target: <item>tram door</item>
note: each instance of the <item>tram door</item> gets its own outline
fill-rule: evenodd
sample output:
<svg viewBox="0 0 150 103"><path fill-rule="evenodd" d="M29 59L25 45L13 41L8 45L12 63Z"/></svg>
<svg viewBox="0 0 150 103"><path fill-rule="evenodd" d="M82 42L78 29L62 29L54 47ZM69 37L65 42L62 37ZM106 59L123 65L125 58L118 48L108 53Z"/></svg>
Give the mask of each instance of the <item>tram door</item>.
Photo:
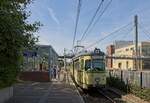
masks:
<svg viewBox="0 0 150 103"><path fill-rule="evenodd" d="M82 86L83 86L84 80L83 82L84 76L84 59L81 59L81 66L80 64L81 68L81 73L80 74Z"/></svg>
<svg viewBox="0 0 150 103"><path fill-rule="evenodd" d="M74 60L72 64L73 65L72 68L73 66L72 71L72 75L74 79L74 68L75 70L74 65Z"/></svg>

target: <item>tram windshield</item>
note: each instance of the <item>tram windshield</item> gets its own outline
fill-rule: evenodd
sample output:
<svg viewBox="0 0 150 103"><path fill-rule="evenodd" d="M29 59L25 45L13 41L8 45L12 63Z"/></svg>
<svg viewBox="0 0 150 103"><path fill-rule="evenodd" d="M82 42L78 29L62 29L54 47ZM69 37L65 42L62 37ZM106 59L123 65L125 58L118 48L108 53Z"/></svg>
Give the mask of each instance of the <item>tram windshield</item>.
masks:
<svg viewBox="0 0 150 103"><path fill-rule="evenodd" d="M95 70L98 71L96 70L101 71L105 69L105 64L103 60L99 59L93 59L92 61L90 60L86 60L85 63L85 69L88 70Z"/></svg>
<svg viewBox="0 0 150 103"><path fill-rule="evenodd" d="M95 70L104 70L105 66L104 61L99 59L96 59L92 60L92 68Z"/></svg>

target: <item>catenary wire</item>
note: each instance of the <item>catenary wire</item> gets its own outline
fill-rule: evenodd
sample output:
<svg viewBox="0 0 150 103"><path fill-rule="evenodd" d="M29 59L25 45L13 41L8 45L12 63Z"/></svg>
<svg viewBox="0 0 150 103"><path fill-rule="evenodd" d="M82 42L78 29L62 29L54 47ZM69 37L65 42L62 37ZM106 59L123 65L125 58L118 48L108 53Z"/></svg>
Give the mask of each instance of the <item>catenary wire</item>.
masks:
<svg viewBox="0 0 150 103"><path fill-rule="evenodd" d="M82 0L78 0L77 15L76 18L75 28L74 32L73 41L72 48L74 48L75 40L77 32L78 25L80 13L81 10Z"/></svg>
<svg viewBox="0 0 150 103"><path fill-rule="evenodd" d="M112 0L109 1L109 2L104 9L97 19L95 21L89 30L87 34L89 34L98 22L104 13L105 13L112 1ZM87 35L83 38L85 39L87 36Z"/></svg>
<svg viewBox="0 0 150 103"><path fill-rule="evenodd" d="M148 38L150 39L150 32L145 29L145 28L140 25L139 25L141 29Z"/></svg>
<svg viewBox="0 0 150 103"><path fill-rule="evenodd" d="M106 36L105 37L100 39L86 47L85 49L91 48L93 46L106 39L111 36L116 34L116 33L129 26L131 23L127 23L129 24L125 25L118 29L110 33Z"/></svg>
<svg viewBox="0 0 150 103"><path fill-rule="evenodd" d="M82 41L84 37L85 37L87 32L92 24L98 13L101 8L104 1L105 0L101 0L101 2L99 2L99 4L96 10L89 23L87 27L83 33L81 38L80 41Z"/></svg>

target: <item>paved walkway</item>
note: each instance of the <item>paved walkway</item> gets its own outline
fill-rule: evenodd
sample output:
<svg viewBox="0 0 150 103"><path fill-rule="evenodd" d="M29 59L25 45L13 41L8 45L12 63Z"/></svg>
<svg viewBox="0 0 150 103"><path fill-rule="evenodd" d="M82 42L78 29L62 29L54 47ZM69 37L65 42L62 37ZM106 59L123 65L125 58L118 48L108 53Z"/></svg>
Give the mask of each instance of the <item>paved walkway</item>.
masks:
<svg viewBox="0 0 150 103"><path fill-rule="evenodd" d="M76 89L70 77L71 76L67 76L66 73L62 73L60 76L61 79L59 80L53 79L52 82L45 83L35 82L21 83L14 86L14 94L13 98L8 101L7 103L83 103L83 101Z"/></svg>

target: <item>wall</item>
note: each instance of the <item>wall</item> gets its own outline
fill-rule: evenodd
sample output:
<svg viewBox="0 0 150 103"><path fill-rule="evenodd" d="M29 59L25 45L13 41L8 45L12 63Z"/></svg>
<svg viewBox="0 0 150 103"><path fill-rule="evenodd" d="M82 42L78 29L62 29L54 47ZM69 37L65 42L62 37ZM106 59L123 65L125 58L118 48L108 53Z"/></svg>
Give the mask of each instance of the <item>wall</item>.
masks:
<svg viewBox="0 0 150 103"><path fill-rule="evenodd" d="M30 81L43 82L49 82L50 81L49 72L41 71L43 72L38 71L34 72L36 71L32 72L31 72L27 71L29 72L24 72L20 73L20 77L19 78L24 81Z"/></svg>
<svg viewBox="0 0 150 103"><path fill-rule="evenodd" d="M109 56L111 56L115 53L115 49L114 45L111 45L107 46L106 50L107 48L107 55ZM106 64L107 68L111 69L112 67L113 69L113 59L111 58L107 58L106 60Z"/></svg>
<svg viewBox="0 0 150 103"><path fill-rule="evenodd" d="M13 87L6 87L8 88L0 89L0 103L3 103L9 99L13 96Z"/></svg>
<svg viewBox="0 0 150 103"><path fill-rule="evenodd" d="M149 56L150 58L150 42L142 42L141 46L142 44L141 51L141 55L145 56ZM143 66L142 64L142 69L146 70L150 70L150 61L147 60L143 60L142 62Z"/></svg>
<svg viewBox="0 0 150 103"><path fill-rule="evenodd" d="M111 76L120 78L122 80L126 83L128 82L134 84L143 88L150 88L150 71L133 71L121 70L123 71L119 70L110 70L112 71L108 71L108 75L109 77L111 73Z"/></svg>
<svg viewBox="0 0 150 103"><path fill-rule="evenodd" d="M119 68L123 70L132 70L134 67L134 61L132 60L119 59L115 59L114 61L113 59L113 68ZM114 56L125 56L132 57L134 53L134 45L132 45L122 48L116 49L115 52ZM121 67L119 67L119 64L121 64Z"/></svg>

